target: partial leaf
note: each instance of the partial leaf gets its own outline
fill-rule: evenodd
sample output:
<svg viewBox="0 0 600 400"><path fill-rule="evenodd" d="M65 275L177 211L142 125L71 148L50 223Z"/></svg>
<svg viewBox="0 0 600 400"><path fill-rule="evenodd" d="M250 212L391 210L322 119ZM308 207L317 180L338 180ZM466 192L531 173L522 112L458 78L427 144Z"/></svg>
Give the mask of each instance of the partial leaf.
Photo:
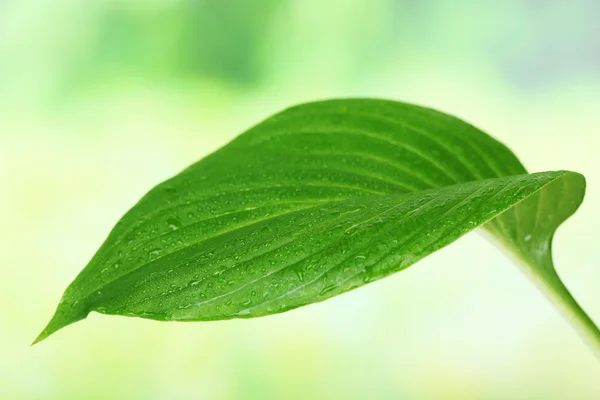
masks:
<svg viewBox="0 0 600 400"><path fill-rule="evenodd" d="M64 326L86 317L91 311L164 320L198 321L264 316L321 301L403 269L481 225L521 262L522 268L554 300L591 343L600 343L600 332L565 289L552 265L551 244L555 229L578 208L584 196L585 180L580 174L564 171L529 174L510 150L486 134L459 119L429 109L392 101L353 99L310 103L294 107L271 117L171 179L154 188L120 220L90 263L67 289L52 320L37 340L44 338Z"/></svg>

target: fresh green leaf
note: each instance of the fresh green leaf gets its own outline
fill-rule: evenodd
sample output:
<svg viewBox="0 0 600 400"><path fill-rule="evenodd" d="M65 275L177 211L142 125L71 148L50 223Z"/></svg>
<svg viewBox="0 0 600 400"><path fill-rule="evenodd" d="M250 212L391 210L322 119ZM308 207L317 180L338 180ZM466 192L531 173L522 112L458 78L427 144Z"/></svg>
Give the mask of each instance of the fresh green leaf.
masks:
<svg viewBox="0 0 600 400"><path fill-rule="evenodd" d="M581 174L565 171L528 174L513 153L493 138L459 119L422 107L384 100L349 99L310 103L288 109L255 126L224 147L153 189L119 221L103 245L66 291L52 320L37 340L41 340L62 327L86 317L90 311L163 320L196 321L263 316L318 302L399 271L481 225L522 263L523 270L537 282L593 344L600 344L600 333L564 287L554 269L551 257L551 241L556 228L578 208L584 196L585 180Z"/></svg>

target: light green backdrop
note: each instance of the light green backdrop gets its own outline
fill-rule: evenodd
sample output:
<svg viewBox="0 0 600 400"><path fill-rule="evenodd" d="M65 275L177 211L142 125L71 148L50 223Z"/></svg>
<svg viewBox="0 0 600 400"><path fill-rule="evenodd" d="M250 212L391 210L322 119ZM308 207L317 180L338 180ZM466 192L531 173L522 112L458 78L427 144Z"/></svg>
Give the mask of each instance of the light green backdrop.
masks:
<svg viewBox="0 0 600 400"><path fill-rule="evenodd" d="M223 144L254 123L293 103L330 97L373 96L421 103L461 116L507 143L532 171L570 169L586 174L589 188L583 207L558 231L554 251L558 271L592 317L600 322L600 257L598 252L600 215L600 25L599 0L430 1L424 0L123 0L86 1L50 0L0 0L0 399L600 399L600 365L557 312L498 250L473 233L406 271L324 303L257 320L204 323L163 323L95 314L31 349L29 343L45 325L65 288L92 256L118 218L150 188Z"/></svg>

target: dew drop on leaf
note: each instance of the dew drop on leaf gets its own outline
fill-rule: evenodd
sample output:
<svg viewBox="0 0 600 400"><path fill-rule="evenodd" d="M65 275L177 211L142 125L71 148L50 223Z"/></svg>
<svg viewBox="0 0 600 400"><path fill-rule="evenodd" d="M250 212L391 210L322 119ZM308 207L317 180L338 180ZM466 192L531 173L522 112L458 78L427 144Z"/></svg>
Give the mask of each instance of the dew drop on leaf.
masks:
<svg viewBox="0 0 600 400"><path fill-rule="evenodd" d="M169 228L173 231L180 229L182 226L182 222L175 218L168 218L166 222Z"/></svg>
<svg viewBox="0 0 600 400"><path fill-rule="evenodd" d="M155 258L160 254L162 250L157 248L153 249L148 252L148 257L151 259Z"/></svg>
<svg viewBox="0 0 600 400"><path fill-rule="evenodd" d="M329 292L333 290L337 287L335 284L333 284L324 288L320 293L320 295L324 295Z"/></svg>

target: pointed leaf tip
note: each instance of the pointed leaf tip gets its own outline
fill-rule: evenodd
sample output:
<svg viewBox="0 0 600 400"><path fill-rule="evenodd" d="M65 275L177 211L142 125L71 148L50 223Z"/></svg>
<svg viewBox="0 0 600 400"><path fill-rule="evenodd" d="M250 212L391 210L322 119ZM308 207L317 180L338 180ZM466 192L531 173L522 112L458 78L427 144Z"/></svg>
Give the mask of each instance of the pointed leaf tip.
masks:
<svg viewBox="0 0 600 400"><path fill-rule="evenodd" d="M81 320L87 317L89 311L87 311L84 305L79 305L76 303L72 304L63 301L59 305L55 313L45 328L36 338L31 345L32 346L40 342L59 330L73 323Z"/></svg>
<svg viewBox="0 0 600 400"><path fill-rule="evenodd" d="M30 346L33 346L46 338L48 335L45 330L41 332L31 344Z"/></svg>

